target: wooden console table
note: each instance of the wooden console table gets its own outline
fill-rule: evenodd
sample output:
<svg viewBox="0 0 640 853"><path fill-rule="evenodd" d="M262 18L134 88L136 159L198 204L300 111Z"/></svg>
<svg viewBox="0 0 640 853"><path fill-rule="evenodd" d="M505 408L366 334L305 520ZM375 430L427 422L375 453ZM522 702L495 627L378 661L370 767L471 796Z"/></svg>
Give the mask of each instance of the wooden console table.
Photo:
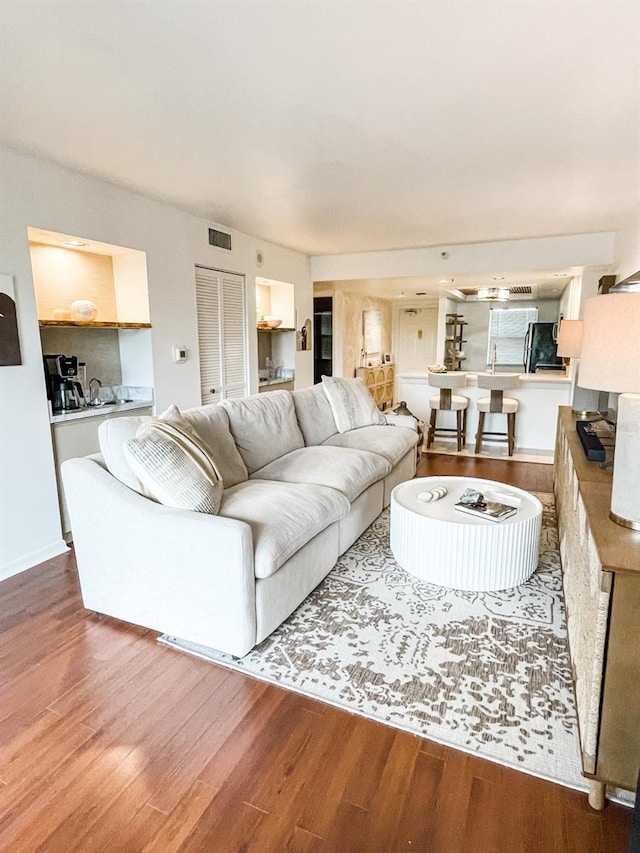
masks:
<svg viewBox="0 0 640 853"><path fill-rule="evenodd" d="M388 363L373 367L368 367L356 368L355 373L356 377L363 379L370 393L379 409L384 410L391 408L393 404L395 371L393 364Z"/></svg>
<svg viewBox="0 0 640 853"><path fill-rule="evenodd" d="M613 469L601 469L598 463L587 460L575 428L576 420L569 407L560 407L554 466L554 488L557 510L569 639L577 706L583 773L590 781L589 803L598 810L604 806L606 785L635 791L640 767L640 533L620 526L609 519Z"/></svg>

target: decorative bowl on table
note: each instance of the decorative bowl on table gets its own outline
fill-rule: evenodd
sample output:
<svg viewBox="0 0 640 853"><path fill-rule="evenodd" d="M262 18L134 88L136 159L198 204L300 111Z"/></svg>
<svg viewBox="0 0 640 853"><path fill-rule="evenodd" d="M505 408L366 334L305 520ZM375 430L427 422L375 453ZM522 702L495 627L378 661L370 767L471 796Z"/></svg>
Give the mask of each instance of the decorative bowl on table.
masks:
<svg viewBox="0 0 640 853"><path fill-rule="evenodd" d="M279 319L272 316L265 316L263 321L267 324L268 328L274 329L278 327L282 324L282 319Z"/></svg>

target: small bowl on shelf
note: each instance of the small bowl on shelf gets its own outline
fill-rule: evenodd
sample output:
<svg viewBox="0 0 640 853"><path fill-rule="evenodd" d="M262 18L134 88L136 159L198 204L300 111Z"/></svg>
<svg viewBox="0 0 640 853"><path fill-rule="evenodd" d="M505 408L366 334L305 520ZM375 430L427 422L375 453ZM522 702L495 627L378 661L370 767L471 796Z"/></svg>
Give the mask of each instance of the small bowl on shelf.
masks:
<svg viewBox="0 0 640 853"><path fill-rule="evenodd" d="M279 327L282 323L282 320L272 316L265 316L263 321L267 324L268 328L274 329Z"/></svg>

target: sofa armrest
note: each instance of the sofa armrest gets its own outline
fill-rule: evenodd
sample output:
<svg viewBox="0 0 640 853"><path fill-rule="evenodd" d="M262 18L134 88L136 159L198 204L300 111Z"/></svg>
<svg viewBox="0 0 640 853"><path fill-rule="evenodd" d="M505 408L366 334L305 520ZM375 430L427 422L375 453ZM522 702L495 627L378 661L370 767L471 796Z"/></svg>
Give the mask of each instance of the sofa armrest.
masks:
<svg viewBox="0 0 640 853"><path fill-rule="evenodd" d="M73 541L84 604L89 609L239 656L246 654L255 645L256 631L255 582L251 527L243 521L162 506L138 494L118 481L95 460L77 457L62 463L62 478L71 521Z"/></svg>
<svg viewBox="0 0 640 853"><path fill-rule="evenodd" d="M418 431L418 423L416 418L410 415L400 415L392 413L386 414L385 412L384 417L387 425L400 426L411 429L416 432Z"/></svg>

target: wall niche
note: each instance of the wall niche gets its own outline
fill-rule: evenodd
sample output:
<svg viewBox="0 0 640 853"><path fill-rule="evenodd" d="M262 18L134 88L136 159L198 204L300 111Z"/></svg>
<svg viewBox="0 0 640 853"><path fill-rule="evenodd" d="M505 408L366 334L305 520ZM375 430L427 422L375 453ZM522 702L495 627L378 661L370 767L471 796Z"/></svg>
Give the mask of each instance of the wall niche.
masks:
<svg viewBox="0 0 640 853"><path fill-rule="evenodd" d="M41 323L74 323L82 320L73 314L72 304L78 300L85 300L94 304L97 310L91 321L97 324L149 326L149 308L146 254L142 251L30 227L28 235L38 318Z"/></svg>

